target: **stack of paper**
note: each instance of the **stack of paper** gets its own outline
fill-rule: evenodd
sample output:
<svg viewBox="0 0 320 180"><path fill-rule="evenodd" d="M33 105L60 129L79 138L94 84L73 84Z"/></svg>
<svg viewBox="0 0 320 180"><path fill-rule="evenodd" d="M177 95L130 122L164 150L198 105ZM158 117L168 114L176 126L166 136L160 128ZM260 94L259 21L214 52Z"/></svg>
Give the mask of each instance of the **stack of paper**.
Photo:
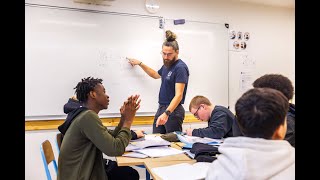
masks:
<svg viewBox="0 0 320 180"><path fill-rule="evenodd" d="M141 149L133 150L133 152L123 154L122 156L126 157L141 158L145 158L149 157L153 158L167 156L173 155L180 154L184 153L184 151L169 147L165 146L161 146L159 147L152 147Z"/></svg>
<svg viewBox="0 0 320 180"><path fill-rule="evenodd" d="M156 175L165 180L175 180L179 179L188 180L192 180L205 179L208 170L211 163L205 162L199 162L192 164L184 163L173 165L162 167L153 168L151 169Z"/></svg>
<svg viewBox="0 0 320 180"><path fill-rule="evenodd" d="M135 150L142 149L149 147L164 146L169 146L171 144L170 142L165 140L158 136L154 137L147 137L146 135L145 140L133 142L130 142L128 146L127 146L125 151L131 151Z"/></svg>
<svg viewBox="0 0 320 180"><path fill-rule="evenodd" d="M184 151L169 147L165 146L160 146L162 147L152 147L136 150L132 150L135 152L143 154L153 158L158 157L168 156L173 155L180 154L184 153Z"/></svg>
<svg viewBox="0 0 320 180"><path fill-rule="evenodd" d="M141 158L147 158L148 156L147 155L135 152L131 152L129 153L123 154L122 156L126 157Z"/></svg>

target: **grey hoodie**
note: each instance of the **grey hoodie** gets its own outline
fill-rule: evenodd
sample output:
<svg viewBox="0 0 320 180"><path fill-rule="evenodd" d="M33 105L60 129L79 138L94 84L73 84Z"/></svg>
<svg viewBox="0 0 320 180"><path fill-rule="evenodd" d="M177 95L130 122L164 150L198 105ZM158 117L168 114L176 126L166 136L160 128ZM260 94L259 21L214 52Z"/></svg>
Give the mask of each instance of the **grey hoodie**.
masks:
<svg viewBox="0 0 320 180"><path fill-rule="evenodd" d="M268 140L260 138L238 137L231 137L225 139L223 144L218 149L221 154L217 156L217 160L213 161L209 168L206 179L211 180L219 179L224 180L261 180L265 179L280 180L288 180L295 179L295 150L286 140Z"/></svg>

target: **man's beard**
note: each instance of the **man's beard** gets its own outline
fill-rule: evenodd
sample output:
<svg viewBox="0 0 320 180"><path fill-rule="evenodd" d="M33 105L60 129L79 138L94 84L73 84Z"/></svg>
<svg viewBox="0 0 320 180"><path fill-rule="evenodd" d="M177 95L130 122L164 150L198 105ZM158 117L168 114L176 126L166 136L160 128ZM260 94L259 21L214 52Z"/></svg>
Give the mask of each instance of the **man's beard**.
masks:
<svg viewBox="0 0 320 180"><path fill-rule="evenodd" d="M173 65L176 61L177 60L175 56L172 60L169 60L163 59L163 64L168 68L172 66L172 63Z"/></svg>

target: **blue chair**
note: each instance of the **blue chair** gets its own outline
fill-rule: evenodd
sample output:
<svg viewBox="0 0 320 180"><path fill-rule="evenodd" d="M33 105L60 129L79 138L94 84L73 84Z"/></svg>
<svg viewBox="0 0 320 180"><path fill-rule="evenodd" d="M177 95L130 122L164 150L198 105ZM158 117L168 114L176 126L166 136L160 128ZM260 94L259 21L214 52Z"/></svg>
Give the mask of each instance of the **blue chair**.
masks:
<svg viewBox="0 0 320 180"><path fill-rule="evenodd" d="M52 162L53 163L56 174L58 173L57 166L57 165L53 151L50 141L47 140L43 142L40 147L40 150L42 157L43 162L47 177L48 180L52 180L48 165Z"/></svg>

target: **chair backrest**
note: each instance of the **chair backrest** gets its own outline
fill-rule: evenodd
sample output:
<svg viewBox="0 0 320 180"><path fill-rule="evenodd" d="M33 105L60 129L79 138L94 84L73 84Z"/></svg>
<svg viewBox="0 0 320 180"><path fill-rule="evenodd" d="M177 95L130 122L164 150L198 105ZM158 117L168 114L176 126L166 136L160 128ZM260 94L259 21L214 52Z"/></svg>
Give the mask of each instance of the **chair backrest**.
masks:
<svg viewBox="0 0 320 180"><path fill-rule="evenodd" d="M47 140L43 142L40 147L40 150L42 157L43 162L47 177L48 180L52 180L48 165L52 162L53 163L56 174L57 174L57 165L53 151L50 141Z"/></svg>
<svg viewBox="0 0 320 180"><path fill-rule="evenodd" d="M57 133L56 138L56 146L57 144L58 153L60 153L60 149L62 141L63 136L62 133Z"/></svg>

